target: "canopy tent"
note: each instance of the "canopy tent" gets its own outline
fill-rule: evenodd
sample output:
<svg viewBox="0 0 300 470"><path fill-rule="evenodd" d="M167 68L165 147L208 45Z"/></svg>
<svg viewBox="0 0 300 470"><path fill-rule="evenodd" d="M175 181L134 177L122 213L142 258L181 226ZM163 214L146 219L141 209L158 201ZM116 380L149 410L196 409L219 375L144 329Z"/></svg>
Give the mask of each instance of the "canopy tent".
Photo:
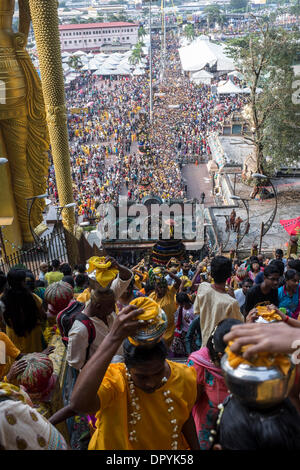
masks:
<svg viewBox="0 0 300 470"><path fill-rule="evenodd" d="M110 69L102 67L103 68L98 69L94 74L95 75L99 75L97 76L104 75L118 75L117 70L115 69Z"/></svg>
<svg viewBox="0 0 300 470"><path fill-rule="evenodd" d="M249 87L241 89L243 90L243 93L248 94L252 93L251 92L250 88ZM264 90L261 88L257 87L256 89L256 93L258 93L258 94L262 92Z"/></svg>
<svg viewBox="0 0 300 470"><path fill-rule="evenodd" d="M85 64L81 69L81 71L91 71L92 69L89 64ZM93 69L95 70L98 68L96 67Z"/></svg>
<svg viewBox="0 0 300 470"><path fill-rule="evenodd" d="M216 66L217 71L229 72L234 70L235 68L233 61L225 53L225 46L215 44L206 39L196 38L189 46L179 48L179 52L182 68L185 71L198 71L203 69L207 64L210 68Z"/></svg>
<svg viewBox="0 0 300 470"><path fill-rule="evenodd" d="M217 87L217 93L220 94L237 94L244 93L242 89L234 84L229 80L224 84L222 85Z"/></svg>
<svg viewBox="0 0 300 470"><path fill-rule="evenodd" d="M144 75L145 71L140 69L141 68L136 68L132 73L132 75L136 76L143 75Z"/></svg>
<svg viewBox="0 0 300 470"><path fill-rule="evenodd" d="M64 73L71 71L71 69L68 65L68 64L63 63L62 66Z"/></svg>
<svg viewBox="0 0 300 470"><path fill-rule="evenodd" d="M71 55L80 56L84 56L87 54L83 51L79 51L81 50L77 51L71 54Z"/></svg>
<svg viewBox="0 0 300 470"><path fill-rule="evenodd" d="M211 80L213 79L213 74L210 73L205 70L202 70L192 73L191 77L191 81L197 84L203 83L204 84L211 84Z"/></svg>
<svg viewBox="0 0 300 470"><path fill-rule="evenodd" d="M129 75L131 74L131 70L130 67L120 66L116 68L118 69L117 70L118 74L123 75Z"/></svg>

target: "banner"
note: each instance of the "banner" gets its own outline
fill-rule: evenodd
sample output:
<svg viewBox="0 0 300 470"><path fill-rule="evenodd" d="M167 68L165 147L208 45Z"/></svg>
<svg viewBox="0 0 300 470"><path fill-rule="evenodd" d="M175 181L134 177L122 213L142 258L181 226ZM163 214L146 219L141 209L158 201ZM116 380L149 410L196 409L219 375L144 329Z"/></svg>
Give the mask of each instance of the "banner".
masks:
<svg viewBox="0 0 300 470"><path fill-rule="evenodd" d="M290 235L298 235L298 234L300 230L300 217L297 217L297 218L286 220L280 220L280 223L284 228Z"/></svg>

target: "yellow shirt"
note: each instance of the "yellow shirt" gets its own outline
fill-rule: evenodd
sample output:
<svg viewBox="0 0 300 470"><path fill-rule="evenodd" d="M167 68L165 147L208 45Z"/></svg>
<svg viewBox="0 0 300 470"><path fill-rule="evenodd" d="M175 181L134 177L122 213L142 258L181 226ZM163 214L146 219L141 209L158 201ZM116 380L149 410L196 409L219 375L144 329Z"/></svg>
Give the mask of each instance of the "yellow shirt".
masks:
<svg viewBox="0 0 300 470"><path fill-rule="evenodd" d="M8 362L8 358L10 358L14 360L20 355L20 351L8 337L5 333L1 332L0 333L0 341L4 342L5 344L5 364L4 364L0 362L0 380L6 375L9 369L10 364Z"/></svg>
<svg viewBox="0 0 300 470"><path fill-rule="evenodd" d="M177 291L174 286L168 286L168 290L163 298L158 298L156 292L152 292L149 296L151 298L159 304L161 308L165 313L167 317L168 322L168 326L166 331L163 337L169 347L172 342L173 338L175 329L175 313L177 309L176 299L176 295Z"/></svg>
<svg viewBox="0 0 300 470"><path fill-rule="evenodd" d="M42 352L44 348L42 341L42 329L41 325L37 325L30 333L25 336L21 337L17 336L13 329L7 326L6 327L6 333L9 338L15 345L23 354L27 354L37 352Z"/></svg>
<svg viewBox="0 0 300 470"><path fill-rule="evenodd" d="M141 419L134 426L138 442L129 441L129 433L132 429L129 423L131 410L129 387L126 375L125 364L121 363L110 364L98 392L102 408L96 413L96 430L91 439L88 450L171 450L172 437L174 424L170 422L173 418L177 420L178 432L179 437L177 439L179 450L188 449L188 445L181 431L184 424L188 419L197 397L197 385L196 372L194 368L190 368L185 365L167 361L171 369L171 374L167 382L152 394L146 393L135 386L135 395L139 400ZM169 404L165 403L165 397L163 393L169 389L171 393L168 397L173 400L172 404L174 411L168 413Z"/></svg>

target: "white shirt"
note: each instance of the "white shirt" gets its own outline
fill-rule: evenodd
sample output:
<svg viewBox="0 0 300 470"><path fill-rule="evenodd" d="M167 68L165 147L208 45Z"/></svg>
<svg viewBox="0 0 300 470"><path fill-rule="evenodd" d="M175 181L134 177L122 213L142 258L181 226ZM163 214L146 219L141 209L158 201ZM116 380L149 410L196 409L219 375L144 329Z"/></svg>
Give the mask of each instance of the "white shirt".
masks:
<svg viewBox="0 0 300 470"><path fill-rule="evenodd" d="M244 305L246 297L244 293L242 288L235 290L234 293L235 297L238 301L239 302L239 306L242 307Z"/></svg>
<svg viewBox="0 0 300 470"><path fill-rule="evenodd" d="M78 370L80 370L84 365L86 361L87 347L88 349L88 331L86 327L82 322L75 320L72 327L69 332L68 339L69 337L67 352L67 361L70 366ZM95 339L91 345L89 350L88 359L93 355L109 332L116 317L115 311L107 316L108 327L103 321L97 317L88 317L94 324L96 334ZM112 283L110 288L114 291L116 300L118 300L131 282L132 278L125 281L120 279L118 275ZM123 348L121 345L116 354L123 356Z"/></svg>

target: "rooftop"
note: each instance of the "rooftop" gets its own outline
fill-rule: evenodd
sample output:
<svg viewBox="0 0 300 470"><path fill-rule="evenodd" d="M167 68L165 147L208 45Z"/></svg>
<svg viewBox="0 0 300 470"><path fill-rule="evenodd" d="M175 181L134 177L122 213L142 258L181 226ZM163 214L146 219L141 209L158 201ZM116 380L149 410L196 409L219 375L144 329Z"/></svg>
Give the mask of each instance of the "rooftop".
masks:
<svg viewBox="0 0 300 470"><path fill-rule="evenodd" d="M61 25L59 26L59 30L65 30L84 29L105 28L118 27L137 26L139 25L135 23L121 22L108 22L106 23L97 23L77 24L69 24Z"/></svg>

